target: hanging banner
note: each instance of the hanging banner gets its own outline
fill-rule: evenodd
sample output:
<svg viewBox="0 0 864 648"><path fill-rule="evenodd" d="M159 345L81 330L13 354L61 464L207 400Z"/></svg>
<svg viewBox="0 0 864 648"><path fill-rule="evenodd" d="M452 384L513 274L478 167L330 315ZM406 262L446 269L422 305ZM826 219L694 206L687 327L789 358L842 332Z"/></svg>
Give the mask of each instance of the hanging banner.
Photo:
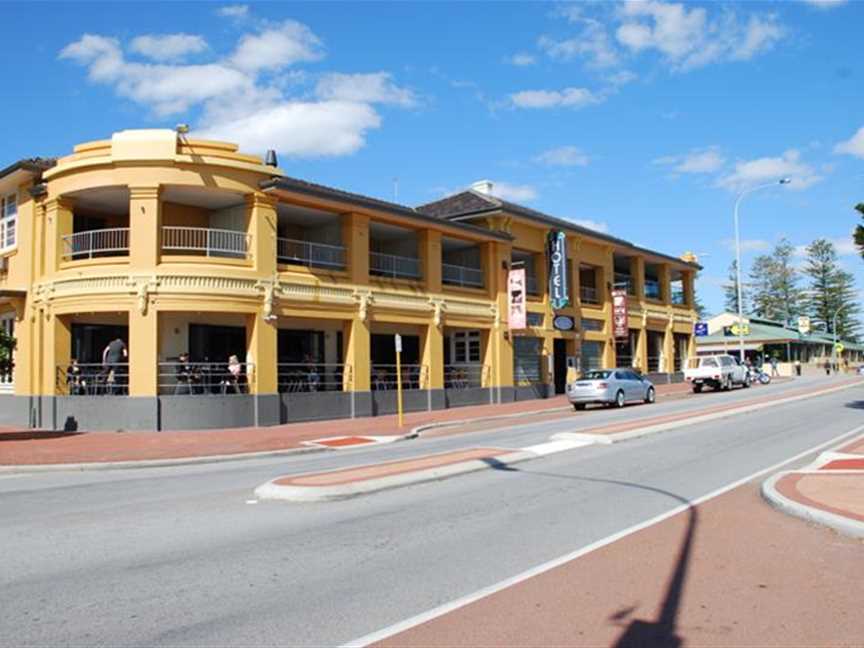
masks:
<svg viewBox="0 0 864 648"><path fill-rule="evenodd" d="M803 335L808 335L811 331L811 319L807 316L798 316L798 332Z"/></svg>
<svg viewBox="0 0 864 648"><path fill-rule="evenodd" d="M554 311L563 308L569 305L567 269L566 235L561 231L554 231L549 233L548 242L549 270L549 293L551 305Z"/></svg>
<svg viewBox="0 0 864 648"><path fill-rule="evenodd" d="M613 308L613 334L615 338L622 338L626 339L629 337L628 316L627 289L613 289L611 292Z"/></svg>
<svg viewBox="0 0 864 648"><path fill-rule="evenodd" d="M508 274L508 326L510 330L525 329L527 325L526 282L526 272L524 268L510 270Z"/></svg>

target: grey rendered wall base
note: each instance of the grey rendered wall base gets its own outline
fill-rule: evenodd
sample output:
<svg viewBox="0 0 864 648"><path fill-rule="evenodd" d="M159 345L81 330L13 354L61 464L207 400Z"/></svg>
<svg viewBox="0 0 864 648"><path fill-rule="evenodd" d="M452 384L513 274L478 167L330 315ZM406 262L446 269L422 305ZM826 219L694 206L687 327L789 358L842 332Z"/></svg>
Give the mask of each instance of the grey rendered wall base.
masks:
<svg viewBox="0 0 864 648"><path fill-rule="evenodd" d="M25 427L30 427L31 423L30 417L32 397L26 396L18 396L11 394L4 394L0 396L0 425L4 426Z"/></svg>

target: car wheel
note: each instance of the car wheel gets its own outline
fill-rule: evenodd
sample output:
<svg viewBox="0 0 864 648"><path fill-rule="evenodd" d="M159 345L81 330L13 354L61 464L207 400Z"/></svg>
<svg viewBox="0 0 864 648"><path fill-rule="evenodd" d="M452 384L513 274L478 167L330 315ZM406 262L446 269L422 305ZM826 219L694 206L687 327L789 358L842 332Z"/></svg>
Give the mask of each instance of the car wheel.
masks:
<svg viewBox="0 0 864 648"><path fill-rule="evenodd" d="M693 393L701 393L703 388L701 384L694 384L692 388Z"/></svg>
<svg viewBox="0 0 864 648"><path fill-rule="evenodd" d="M619 390L616 395L615 402L615 406L618 408L623 408L625 404L625 399L623 391Z"/></svg>
<svg viewBox="0 0 864 648"><path fill-rule="evenodd" d="M743 388L748 388L751 386L751 382L749 376L747 377L745 377L743 384Z"/></svg>
<svg viewBox="0 0 864 648"><path fill-rule="evenodd" d="M573 406L574 410L578 411L582 411L586 409L586 404L582 403L574 403Z"/></svg>
<svg viewBox="0 0 864 648"><path fill-rule="evenodd" d="M656 395L654 387L649 387L647 391L645 399L645 403L649 404L653 404L656 399Z"/></svg>

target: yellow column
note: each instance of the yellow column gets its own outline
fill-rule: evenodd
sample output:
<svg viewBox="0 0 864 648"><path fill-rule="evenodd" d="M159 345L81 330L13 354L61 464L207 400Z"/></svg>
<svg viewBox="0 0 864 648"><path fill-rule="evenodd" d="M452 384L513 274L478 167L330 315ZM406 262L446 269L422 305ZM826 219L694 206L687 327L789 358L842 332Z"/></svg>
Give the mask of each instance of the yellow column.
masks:
<svg viewBox="0 0 864 648"><path fill-rule="evenodd" d="M659 269L660 297L664 304L671 304L671 275L670 266L667 264L661 264Z"/></svg>
<svg viewBox="0 0 864 648"><path fill-rule="evenodd" d="M62 197L47 202L45 206L45 239L46 243L44 249L45 258L44 273L49 276L56 273L62 260L65 247L63 237L73 233L73 201ZM37 253L42 253L41 249Z"/></svg>
<svg viewBox="0 0 864 648"><path fill-rule="evenodd" d="M56 317L45 311L43 322L44 331L43 344L43 364L41 394L46 395L52 395L57 393L58 381L65 380L65 371L70 362L71 342L71 332L65 317Z"/></svg>
<svg viewBox="0 0 864 648"><path fill-rule="evenodd" d="M351 283L359 285L367 285L369 280L369 218L363 214L351 213L343 216L343 244L347 251L347 268Z"/></svg>
<svg viewBox="0 0 864 648"><path fill-rule="evenodd" d="M159 343L158 312L148 304L145 303L143 312L139 307L130 311L128 316L129 330L129 339L127 343L129 358L129 396L150 397L158 395L159 370L158 363Z"/></svg>
<svg viewBox="0 0 864 648"><path fill-rule="evenodd" d="M277 328L273 322L265 321L261 314L247 314L246 321L247 347L247 362L253 364L252 371L253 378L250 387L250 392L257 394L277 394L278 370L277 366L278 350L278 335Z"/></svg>
<svg viewBox="0 0 864 648"><path fill-rule="evenodd" d="M343 335L345 342L345 367L343 389L347 391L368 392L371 388L371 362L370 333L367 320L359 314L355 314L352 318L344 324Z"/></svg>
<svg viewBox="0 0 864 648"><path fill-rule="evenodd" d="M569 238L569 248L568 252L571 266L571 272L568 278L570 285L571 306L574 308L578 326L580 313L579 308L581 304L579 265L579 254L581 247L581 238L573 236Z"/></svg>
<svg viewBox="0 0 864 648"><path fill-rule="evenodd" d="M644 325L638 329L638 336L636 348L634 351L634 364L644 373L646 374L648 365L647 360L648 356L647 341L647 331Z"/></svg>
<svg viewBox="0 0 864 648"><path fill-rule="evenodd" d="M430 322L425 328L421 337L421 363L425 368L426 384L421 385L422 388L431 389L444 389L444 373L443 332L442 327Z"/></svg>
<svg viewBox="0 0 864 648"><path fill-rule="evenodd" d="M551 359L554 358L554 338L548 332L543 335L543 342L541 376L544 376L544 382L547 386L547 394L554 395L554 375L550 366L552 363Z"/></svg>
<svg viewBox="0 0 864 648"><path fill-rule="evenodd" d="M130 268L134 270L151 271L159 264L161 252L161 218L160 185L154 186L129 186L129 202L130 250L129 254Z"/></svg>
<svg viewBox="0 0 864 648"><path fill-rule="evenodd" d="M489 268L487 279L490 285L490 291L497 309L497 314L493 327L485 337L484 364L489 367L488 379L490 387L513 387L513 350L508 328L508 308L507 275L512 251L509 242L491 242L488 254Z"/></svg>
<svg viewBox="0 0 864 648"><path fill-rule="evenodd" d="M695 271L685 271L683 274L683 284L685 304L689 308L694 308L695 304Z"/></svg>
<svg viewBox="0 0 864 648"><path fill-rule="evenodd" d="M441 281L442 265L441 236L440 232L432 230L425 230L421 232L419 239L421 266L423 277L426 287L428 293L441 293Z"/></svg>
<svg viewBox="0 0 864 648"><path fill-rule="evenodd" d="M645 269L644 258L638 256L630 258L630 263L631 283L633 287L632 293L639 302L643 301L645 297Z"/></svg>
<svg viewBox="0 0 864 648"><path fill-rule="evenodd" d="M663 344L663 349L665 361L665 368L661 368L661 371L665 371L673 374L675 365L675 358L677 351L674 344L673 321L671 313L665 330Z"/></svg>
<svg viewBox="0 0 864 648"><path fill-rule="evenodd" d="M605 345L603 356L603 366L610 368L615 366L617 360L613 324L613 310L611 296L611 290L614 280L614 264L613 249L610 245L604 248L604 264L595 268L598 297L601 301L605 320L605 330L609 332L609 337Z"/></svg>
<svg viewBox="0 0 864 648"><path fill-rule="evenodd" d="M247 196L246 200L247 208L247 233L250 238L250 249L254 269L262 276L269 277L275 274L277 267L277 215L276 208L277 200L270 196L262 193L255 193Z"/></svg>

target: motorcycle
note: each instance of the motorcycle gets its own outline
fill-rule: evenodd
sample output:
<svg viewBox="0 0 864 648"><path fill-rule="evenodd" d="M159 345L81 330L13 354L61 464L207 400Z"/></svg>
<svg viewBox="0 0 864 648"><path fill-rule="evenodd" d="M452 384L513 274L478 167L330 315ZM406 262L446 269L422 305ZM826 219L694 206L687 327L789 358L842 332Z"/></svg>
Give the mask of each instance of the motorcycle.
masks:
<svg viewBox="0 0 864 648"><path fill-rule="evenodd" d="M749 379L751 383L757 383L764 385L770 384L771 380L770 375L760 368L752 367L749 370Z"/></svg>

